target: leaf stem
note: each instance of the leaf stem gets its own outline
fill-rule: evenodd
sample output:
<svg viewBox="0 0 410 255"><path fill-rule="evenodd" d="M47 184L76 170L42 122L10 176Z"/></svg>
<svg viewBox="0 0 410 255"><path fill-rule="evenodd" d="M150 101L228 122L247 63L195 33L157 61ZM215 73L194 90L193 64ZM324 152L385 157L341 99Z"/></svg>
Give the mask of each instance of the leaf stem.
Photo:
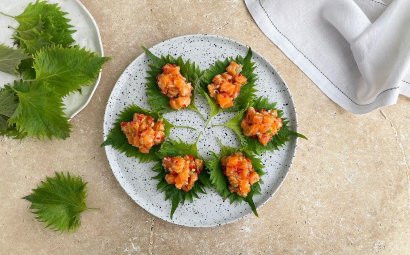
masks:
<svg viewBox="0 0 410 255"><path fill-rule="evenodd" d="M18 91L13 87L15 86L9 86L10 90L11 88L17 95Z"/></svg>
<svg viewBox="0 0 410 255"><path fill-rule="evenodd" d="M198 130L194 128L189 126L175 126L172 128L184 128L194 130Z"/></svg>
<svg viewBox="0 0 410 255"><path fill-rule="evenodd" d="M218 138L216 138L217 142L217 143L221 148L224 147L224 146L220 139Z"/></svg>
<svg viewBox="0 0 410 255"><path fill-rule="evenodd" d="M1 15L14 19L15 19L15 17L7 14L3 12L0 12L0 16Z"/></svg>
<svg viewBox="0 0 410 255"><path fill-rule="evenodd" d="M200 111L195 107L193 107L189 108L189 109L197 113L201 118L201 119L206 120L206 119Z"/></svg>
<svg viewBox="0 0 410 255"><path fill-rule="evenodd" d="M200 139L200 138L203 134L203 132L200 132L195 142L195 145L197 145Z"/></svg>
<svg viewBox="0 0 410 255"><path fill-rule="evenodd" d="M210 122L214 116L210 116L206 122L205 127L206 128L207 128Z"/></svg>
<svg viewBox="0 0 410 255"><path fill-rule="evenodd" d="M308 140L308 138L302 134L298 133L294 131L290 130L289 132L290 134L299 138L303 138L302 139Z"/></svg>

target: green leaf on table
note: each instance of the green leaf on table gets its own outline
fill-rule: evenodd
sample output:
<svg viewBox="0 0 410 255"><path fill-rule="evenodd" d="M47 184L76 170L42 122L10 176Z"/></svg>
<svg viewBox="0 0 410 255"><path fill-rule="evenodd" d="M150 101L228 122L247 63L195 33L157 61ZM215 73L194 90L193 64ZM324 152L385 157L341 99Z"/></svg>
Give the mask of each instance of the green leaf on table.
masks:
<svg viewBox="0 0 410 255"><path fill-rule="evenodd" d="M18 49L6 46L7 45L0 44L0 71L3 72L11 74L16 74L17 72L18 66L20 65L21 61L28 58L28 54L27 56L21 49Z"/></svg>
<svg viewBox="0 0 410 255"><path fill-rule="evenodd" d="M234 106L230 108L224 110L229 112L240 111L246 108L250 101L251 101L255 98L256 88L256 84L257 76L254 72L255 68L255 64L252 60L252 51L250 47L245 57L239 56L235 58L227 58L222 61L218 60L206 71L204 73L201 79L200 85L201 89L203 95L206 94L205 96L211 109L211 118L217 114L222 110L216 103L208 94L208 86L216 75L226 72L226 69L229 65L231 61L236 61L237 63L242 65L242 69L241 74L247 78L247 83L242 87L240 92L238 96L234 102Z"/></svg>
<svg viewBox="0 0 410 255"><path fill-rule="evenodd" d="M191 104L186 108L192 110L196 112L202 116L195 104L195 95L197 86L199 86L200 78L202 76L202 72L197 65L189 60L185 61L181 57L175 58L170 55L158 57L144 47L143 48L145 52L151 61L149 66L150 68L148 72L147 81L147 88L146 92L148 99L149 104L154 111L164 113L170 112L175 110L170 107L169 103L169 99L166 95L162 94L158 86L157 81L157 76L162 73L162 67L168 64L175 64L179 66L181 74L190 82L193 87L192 98Z"/></svg>
<svg viewBox="0 0 410 255"><path fill-rule="evenodd" d="M27 134L28 136L40 138L53 138L64 139L70 136L69 135L71 126L63 111L63 104L61 96L52 91L46 82L40 82L16 81L12 88L16 93L19 103L14 113L8 121L9 126L15 125L17 131Z"/></svg>
<svg viewBox="0 0 410 255"><path fill-rule="evenodd" d="M264 182L261 180L251 186L251 190L246 198L240 196L235 193L229 192L229 183L227 178L223 172L222 167L221 161L223 157L231 155L236 152L242 152L246 157L250 159L253 167L261 178L264 174L263 169L264 167L260 159L252 152L245 149L238 149L230 147L225 146L221 146L221 152L219 155L213 152L212 153L211 159L206 162L206 165L210 172L210 179L211 183L215 188L218 193L225 199L229 199L230 203L239 202L239 203L244 202L248 203L252 210L255 215L258 216L255 204L254 205L253 198L254 196L260 194L260 184Z"/></svg>
<svg viewBox="0 0 410 255"><path fill-rule="evenodd" d="M127 139L125 135L121 129L121 122L128 122L133 120L134 113L139 113L152 116L156 120L163 118L165 129L165 134L168 138L170 131L174 126L161 116L160 114L143 109L136 105L130 105L123 110L119 115L108 135L102 146L111 146L115 149L123 153L129 157L133 157L138 159L142 162L149 162L158 160L157 153L161 145L153 146L148 154L142 153L135 147L129 144Z"/></svg>
<svg viewBox="0 0 410 255"><path fill-rule="evenodd" d="M77 176L73 176L68 173L56 173L54 177L47 177L45 181L42 181L38 187L32 190L32 193L23 198L28 201L31 202L30 209L36 215L36 219L46 224L47 227L57 231L65 232L77 230L81 223L80 214L88 209L86 204L87 190L87 183L83 181L81 177Z"/></svg>
<svg viewBox="0 0 410 255"><path fill-rule="evenodd" d="M176 188L175 185L171 185L166 182L165 178L166 174L167 174L160 161L154 165L153 170L157 175L152 178L159 181L157 189L165 193L165 200L171 200L171 210L170 215L171 220L178 206L185 203L186 200L192 202L195 198L199 198L199 194L205 194L205 188L210 186L209 175L207 170L206 165L201 173L200 173L198 181L196 181L192 189L187 192ZM167 156L173 157L178 156L182 156L191 155L196 158L200 158L197 147L197 142L194 144L190 144L184 143L180 140L178 141L166 140L162 145L158 153L160 160Z"/></svg>
<svg viewBox="0 0 410 255"><path fill-rule="evenodd" d="M52 47L40 50L34 57L34 68L36 72L36 80L47 82L52 89L62 96L78 90L83 86L90 85L94 83L103 65L109 58L97 56L97 54L78 47L67 48L63 48L60 46L54 46Z"/></svg>
<svg viewBox="0 0 410 255"><path fill-rule="evenodd" d="M72 25L69 24L70 20L66 18L67 13L62 11L58 4L50 4L45 1L40 1L38 0L34 3L30 3L22 13L14 18L19 24L14 33L13 36L16 46L17 45L28 53L32 55L42 48L54 45L60 45L63 47L69 47L74 41L72 35L74 32Z"/></svg>
<svg viewBox="0 0 410 255"><path fill-rule="evenodd" d="M277 108L275 103L270 103L268 99L263 97L259 97L251 102L249 104L247 108L252 107L258 110L262 109L271 110L277 110L278 116L282 118L284 124L276 135L272 137L271 141L264 147L257 139L253 137L249 137L244 135L241 127L241 123L246 114L247 109L243 110L235 115L233 118L223 125L224 126L230 128L236 135L240 141L242 147L246 147L248 150L252 151L258 155L267 151L277 150L283 146L287 142L291 140L296 137L307 139L304 135L298 133L290 129L288 120L283 116L283 111Z"/></svg>

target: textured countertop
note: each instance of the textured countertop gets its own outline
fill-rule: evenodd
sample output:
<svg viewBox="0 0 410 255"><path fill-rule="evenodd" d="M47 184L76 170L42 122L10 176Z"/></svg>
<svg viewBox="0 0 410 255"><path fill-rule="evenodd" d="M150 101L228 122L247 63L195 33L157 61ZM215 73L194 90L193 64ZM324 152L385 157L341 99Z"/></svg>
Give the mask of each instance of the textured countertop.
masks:
<svg viewBox="0 0 410 255"><path fill-rule="evenodd" d="M100 86L88 107L72 120L73 130L71 137L64 141L40 141L29 139L21 141L0 138L0 254L410 254L410 189L409 185L410 137L410 100L402 97L396 105L359 116L348 113L333 103L275 46L258 29L241 0L182 1L82 0L99 23L106 55L114 57L105 67ZM151 46L163 40L181 35L194 33L218 34L243 42L264 56L278 71L287 83L293 95L298 114L300 131L309 137L309 141L300 140L294 164L282 186L271 200L259 210L260 217L248 217L238 222L217 228L201 229L187 228L167 223L150 215L131 200L113 176L101 144L103 116L108 97L117 79L128 64L142 52L140 45ZM85 212L82 217L82 225L77 233L63 234L44 229L44 225L36 221L28 209L29 204L21 198L29 193L45 176L52 175L54 171L68 171L82 176L89 184L88 205L102 209Z"/></svg>

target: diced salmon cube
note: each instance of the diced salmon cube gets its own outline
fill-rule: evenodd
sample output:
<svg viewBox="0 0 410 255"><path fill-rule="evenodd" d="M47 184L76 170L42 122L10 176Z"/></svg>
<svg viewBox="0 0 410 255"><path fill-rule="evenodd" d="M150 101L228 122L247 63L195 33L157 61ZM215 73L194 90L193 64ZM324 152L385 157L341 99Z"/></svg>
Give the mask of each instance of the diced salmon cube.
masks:
<svg viewBox="0 0 410 255"><path fill-rule="evenodd" d="M169 184L175 184L175 179L177 175L171 174L167 174L165 177L166 182Z"/></svg>
<svg viewBox="0 0 410 255"><path fill-rule="evenodd" d="M234 79L236 83L239 83L241 85L245 84L247 82L247 78L243 75L241 74L237 74L239 75L235 76L235 79Z"/></svg>
<svg viewBox="0 0 410 255"><path fill-rule="evenodd" d="M213 78L212 83L217 84L215 85L219 85L223 80L223 79L222 75L218 74L220 75L217 75Z"/></svg>
<svg viewBox="0 0 410 255"><path fill-rule="evenodd" d="M259 175L255 172L252 172L249 176L249 181L251 185L252 185L259 181L260 179Z"/></svg>
<svg viewBox="0 0 410 255"><path fill-rule="evenodd" d="M272 136L267 134L263 134L259 136L258 135L258 139L261 144L265 146L268 144Z"/></svg>
<svg viewBox="0 0 410 255"><path fill-rule="evenodd" d="M229 74L234 76L235 75L236 75L241 71L242 67L238 64L236 62L232 61L228 67L227 66L226 70Z"/></svg>
<svg viewBox="0 0 410 255"><path fill-rule="evenodd" d="M228 95L224 93L221 93L217 95L217 101L220 106L220 107L224 109L232 107L234 102L233 101Z"/></svg>
<svg viewBox="0 0 410 255"><path fill-rule="evenodd" d="M180 67L176 65L172 64L168 64L164 65L162 69L165 74L172 74L179 73L180 69Z"/></svg>
<svg viewBox="0 0 410 255"><path fill-rule="evenodd" d="M222 82L220 89L221 92L224 92L230 94L228 95L233 95L235 91L235 85L232 84L232 83L225 81L226 82Z"/></svg>

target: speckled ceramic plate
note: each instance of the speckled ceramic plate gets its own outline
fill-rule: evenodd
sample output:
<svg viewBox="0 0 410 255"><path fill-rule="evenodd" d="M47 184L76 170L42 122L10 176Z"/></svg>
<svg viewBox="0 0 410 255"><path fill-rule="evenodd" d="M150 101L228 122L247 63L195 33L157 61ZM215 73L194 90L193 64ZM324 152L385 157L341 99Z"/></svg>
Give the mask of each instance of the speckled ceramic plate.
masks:
<svg viewBox="0 0 410 255"><path fill-rule="evenodd" d="M129 158L107 145L106 151L113 173L125 191L131 196L133 200L150 213L162 219L176 224L193 227L212 227L232 222L250 214L254 217L247 203L233 204L223 200L213 189L208 189L207 194L201 196L193 202L178 206L172 220L170 216L171 202L164 199L164 194L156 190L157 181L151 179L155 174L151 171L152 163L140 163L136 158ZM218 59L224 59L228 57L234 57L239 54L245 56L248 48L244 45L223 37L207 35L188 35L167 40L154 46L150 50L158 56L169 54L182 57L196 62L202 69L206 69ZM145 93L146 83L145 79L149 61L146 55L142 54L127 67L115 86L111 95L105 112L104 129L104 140L120 112L129 104L136 104L144 108L149 109ZM195 127L197 131L186 129L173 129L171 139L181 138L183 141L192 143L202 131L202 135L198 145L201 156L206 159L210 156L210 151L220 152L215 138L220 139L225 145L238 146L239 144L236 137L232 131L223 127L205 128L205 122L194 112L186 110L165 114L165 118L174 124ZM296 131L296 114L291 96L286 85L271 65L261 56L254 51L253 60L256 64L256 72L259 77L257 82L258 96L268 96L271 101L278 102L278 107L284 110L285 116L289 119L291 128ZM288 171L295 153L296 140L293 140L280 150L266 153L261 157L265 166L266 175L263 175L262 194L254 197L255 205L260 208L276 191L285 177ZM233 117L234 113L221 113L212 119L211 124L223 123ZM196 102L199 109L204 115L208 115L209 109L204 98L198 97Z"/></svg>
<svg viewBox="0 0 410 255"><path fill-rule="evenodd" d="M102 56L104 55L103 50L102 43L98 27L93 17L82 3L78 0L47 0L51 3L58 3L63 11L68 13L68 17L71 21L71 23L76 31L73 36L73 37L77 44L87 49L98 53ZM82 93L73 93L63 99L66 107L65 112L68 117L72 118L87 106L99 83L101 75L100 74L93 86L82 87ZM31 2L35 2L35 0L1 0L0 11L13 16L22 13L27 5ZM15 27L17 26L17 22L7 17L0 15L0 43L8 45L14 45L11 39L13 30L8 28L8 26ZM0 72L0 87L15 80L14 76Z"/></svg>

